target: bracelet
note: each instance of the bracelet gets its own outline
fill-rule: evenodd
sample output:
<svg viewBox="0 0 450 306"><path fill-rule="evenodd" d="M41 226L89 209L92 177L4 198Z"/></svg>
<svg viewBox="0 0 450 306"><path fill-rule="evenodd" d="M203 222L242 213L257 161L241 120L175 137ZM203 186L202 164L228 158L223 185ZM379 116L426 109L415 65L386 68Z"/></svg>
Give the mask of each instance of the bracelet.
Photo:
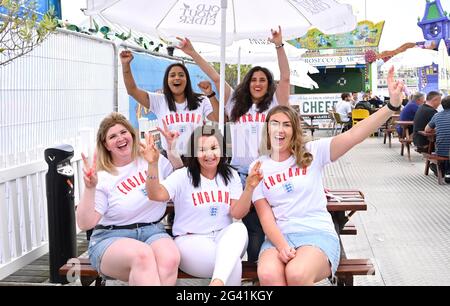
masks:
<svg viewBox="0 0 450 306"><path fill-rule="evenodd" d="M209 98L213 97L217 94L213 91L211 94L207 95L208 99Z"/></svg>
<svg viewBox="0 0 450 306"><path fill-rule="evenodd" d="M279 44L281 45L275 45L275 48L278 49L284 46L284 43Z"/></svg>
<svg viewBox="0 0 450 306"><path fill-rule="evenodd" d="M401 109L401 105L396 107L391 104L390 101L387 103L387 106L390 110L395 111L399 111Z"/></svg>
<svg viewBox="0 0 450 306"><path fill-rule="evenodd" d="M154 179L158 179L158 176L155 176L147 175L147 179L154 180Z"/></svg>

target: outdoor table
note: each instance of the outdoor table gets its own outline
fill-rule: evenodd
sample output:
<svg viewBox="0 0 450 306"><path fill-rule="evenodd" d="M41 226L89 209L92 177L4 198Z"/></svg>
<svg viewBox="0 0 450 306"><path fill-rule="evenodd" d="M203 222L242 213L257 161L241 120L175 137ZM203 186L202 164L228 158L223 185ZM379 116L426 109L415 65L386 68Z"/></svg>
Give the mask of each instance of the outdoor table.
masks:
<svg viewBox="0 0 450 306"><path fill-rule="evenodd" d="M303 118L300 118L304 120L304 117L309 117L310 121L309 128L311 132L311 136L313 136L315 128L313 124L313 121L315 117L323 116L326 114L301 114L300 116ZM306 124L306 121L305 122Z"/></svg>

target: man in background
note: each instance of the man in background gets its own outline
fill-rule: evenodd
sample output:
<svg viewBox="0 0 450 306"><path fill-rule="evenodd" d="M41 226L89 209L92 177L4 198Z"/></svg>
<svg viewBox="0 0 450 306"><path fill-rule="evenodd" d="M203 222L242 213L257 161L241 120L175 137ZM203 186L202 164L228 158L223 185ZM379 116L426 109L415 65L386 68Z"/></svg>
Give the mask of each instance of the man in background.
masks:
<svg viewBox="0 0 450 306"><path fill-rule="evenodd" d="M401 111L399 120L402 121L413 121L416 113L420 106L424 104L425 102L425 96L422 92L417 92L412 95L411 101L407 103L405 107ZM396 127L398 135L402 135L402 130L401 126L397 125L397 127ZM409 126L411 127L408 127L410 135L413 133L413 126Z"/></svg>

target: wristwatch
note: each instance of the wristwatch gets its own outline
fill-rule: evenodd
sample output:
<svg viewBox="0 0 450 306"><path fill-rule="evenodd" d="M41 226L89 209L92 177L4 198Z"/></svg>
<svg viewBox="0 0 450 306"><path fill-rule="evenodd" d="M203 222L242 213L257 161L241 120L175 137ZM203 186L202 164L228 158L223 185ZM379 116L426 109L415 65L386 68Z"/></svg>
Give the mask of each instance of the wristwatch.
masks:
<svg viewBox="0 0 450 306"><path fill-rule="evenodd" d="M210 98L216 95L217 94L213 91L211 94L207 95L208 98Z"/></svg>
<svg viewBox="0 0 450 306"><path fill-rule="evenodd" d="M395 111L399 111L401 109L401 105L396 107L391 104L390 101L387 103L387 106L390 110Z"/></svg>

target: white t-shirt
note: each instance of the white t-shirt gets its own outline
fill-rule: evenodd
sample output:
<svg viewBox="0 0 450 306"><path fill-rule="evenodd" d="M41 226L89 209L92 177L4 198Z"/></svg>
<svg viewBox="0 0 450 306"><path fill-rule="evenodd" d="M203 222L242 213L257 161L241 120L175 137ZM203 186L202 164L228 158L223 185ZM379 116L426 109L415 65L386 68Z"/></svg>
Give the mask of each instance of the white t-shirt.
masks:
<svg viewBox="0 0 450 306"><path fill-rule="evenodd" d="M304 168L298 168L296 164L293 156L282 162L276 162L266 155L259 158L262 163L261 167L264 178L255 189L252 198L253 202L265 198L272 208L276 222L282 233L309 232L325 231L333 235L337 236L332 220L331 216L327 210L327 203L322 180L322 173L324 166L330 162L330 152L331 138L327 138L316 141L310 142L305 145L306 149L313 155L313 161L310 167Z"/></svg>
<svg viewBox="0 0 450 306"><path fill-rule="evenodd" d="M347 122L351 119L348 116L348 114L352 112L352 107L351 103L343 100L342 100L336 104L336 112L339 113L342 122Z"/></svg>
<svg viewBox="0 0 450 306"><path fill-rule="evenodd" d="M187 108L187 100L183 103L175 103L176 107L176 112L171 112L169 109L168 104L163 94L148 92L150 103L150 110L157 116L160 128L163 128L163 121L165 121L170 131L177 131L181 134L177 141L177 149L180 154L186 155L187 151L187 144L191 134L196 127L201 126L209 114L213 112L212 105L207 97L203 96L198 108L192 111ZM164 137L162 137L162 145L164 149L167 149L167 145Z"/></svg>
<svg viewBox="0 0 450 306"><path fill-rule="evenodd" d="M246 167L259 157L259 150L262 133L267 114L271 109L279 104L276 98L276 94L274 94L273 99L267 110L261 113L257 111L257 104L252 104L252 106L247 113L242 116L235 122L230 122L230 128L232 147L232 156L231 165L239 167L242 166ZM226 113L229 118L236 101L232 100L233 92L232 92L225 108Z"/></svg>
<svg viewBox="0 0 450 306"><path fill-rule="evenodd" d="M183 168L177 170L161 183L165 187L174 203L175 213L175 217L173 225L173 234L176 236L191 233L200 234L220 230L232 223L232 218L230 214L230 204L231 199L238 200L242 193L242 187L238 173L232 169L232 174L229 184L225 185L223 178L217 175L216 179L210 180L201 175L201 179L200 186L196 188L192 185L187 168Z"/></svg>
<svg viewBox="0 0 450 306"><path fill-rule="evenodd" d="M114 175L105 171L98 172L98 183L96 188L95 201L95 210L103 216L98 224L106 225L125 225L137 223L148 223L156 221L162 218L165 212L167 203L163 202L157 202L149 200L146 190L145 185L147 174L148 162L139 156L136 160L125 166L121 167L116 167L118 175ZM160 156L158 164L159 173L162 178L166 178L173 170L172 165L164 156Z"/></svg>

